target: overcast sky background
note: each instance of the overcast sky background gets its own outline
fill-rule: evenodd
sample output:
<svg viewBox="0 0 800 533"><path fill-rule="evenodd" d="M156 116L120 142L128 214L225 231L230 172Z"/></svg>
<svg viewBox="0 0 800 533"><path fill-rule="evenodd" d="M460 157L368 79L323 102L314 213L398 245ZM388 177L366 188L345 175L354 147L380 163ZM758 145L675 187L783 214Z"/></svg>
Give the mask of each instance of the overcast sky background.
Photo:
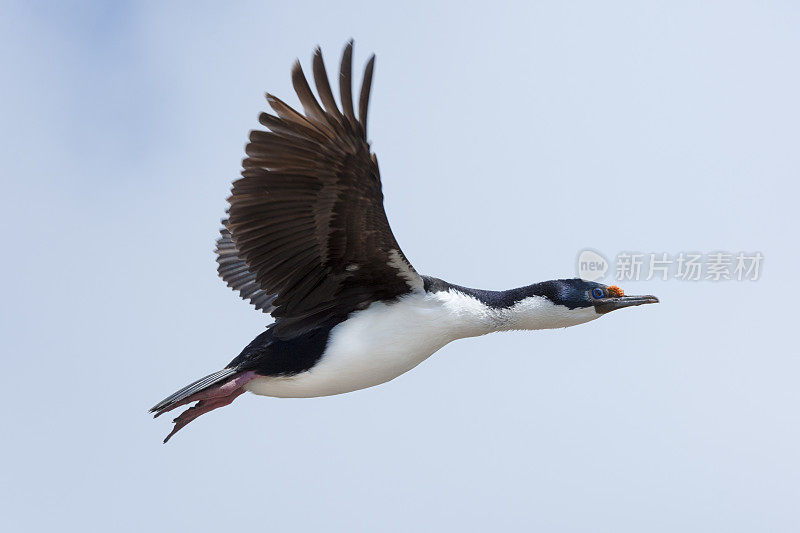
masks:
<svg viewBox="0 0 800 533"><path fill-rule="evenodd" d="M278 1L216 4L191 2L4 2L0 20L2 227L2 352L0 528L5 531L631 531L796 531L800 522L800 444L797 329L798 218L800 9L792 2L560 3L520 5ZM494 335L451 344L413 371L383 386L337 397L291 401L243 395L234 405L199 419L164 447L169 421L147 417L147 408L182 385L228 363L267 323L217 279L212 251L230 184L237 176L248 131L256 125L266 89L295 104L288 71L297 56L308 66L314 46L321 44L331 72L348 38L354 37L358 72L370 53L377 53L369 133L380 159L388 214L400 244L418 270L463 285L497 289L575 275L575 256L586 246L605 252L761 251L766 259L758 282L639 281L622 284L627 293L656 293L662 304L627 310L569 330Z"/></svg>

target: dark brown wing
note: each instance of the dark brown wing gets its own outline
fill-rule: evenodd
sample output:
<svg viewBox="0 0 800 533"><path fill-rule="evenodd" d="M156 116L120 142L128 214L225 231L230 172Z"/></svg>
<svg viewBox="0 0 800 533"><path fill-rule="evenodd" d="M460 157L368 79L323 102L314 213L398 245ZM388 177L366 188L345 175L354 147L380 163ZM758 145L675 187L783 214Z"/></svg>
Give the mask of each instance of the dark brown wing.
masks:
<svg viewBox="0 0 800 533"><path fill-rule="evenodd" d="M351 91L352 42L345 47L341 65L340 80L341 112L337 106L330 87L320 51L316 50L313 60L315 83L322 105L314 97L298 61L292 71L292 81L305 113L301 114L273 96L267 94L267 100L277 116L263 113L259 121L271 131L251 131L241 178L234 182L226 226L230 240L224 232L218 250L221 274L228 284L276 318L275 335L288 338L333 318L340 318L377 300L390 299L422 288L422 280L403 255L391 231L384 209L378 165L366 138L366 118L375 56L367 64L359 100L359 117L355 117Z"/></svg>
<svg viewBox="0 0 800 533"><path fill-rule="evenodd" d="M256 275L251 271L246 263L240 256L226 227L227 220L222 220L223 227L220 231L220 237L217 241L217 246L215 251L217 255L218 273L228 286L239 292L242 298L249 301L258 309L266 313L270 313L275 309L272 305L275 295L268 294L261 289L256 280Z"/></svg>

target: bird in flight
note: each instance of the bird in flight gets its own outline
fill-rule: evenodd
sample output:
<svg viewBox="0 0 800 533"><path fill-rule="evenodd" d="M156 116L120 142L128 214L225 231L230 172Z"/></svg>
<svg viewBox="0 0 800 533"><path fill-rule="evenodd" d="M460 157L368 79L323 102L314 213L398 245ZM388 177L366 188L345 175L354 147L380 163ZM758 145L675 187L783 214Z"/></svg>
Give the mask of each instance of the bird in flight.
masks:
<svg viewBox="0 0 800 533"><path fill-rule="evenodd" d="M449 342L499 331L563 328L591 321L619 308L659 302L655 296L627 296L617 287L576 279L551 280L503 291L471 289L417 273L394 238L384 210L378 161L367 139L367 114L375 56L367 62L355 113L351 79L353 44L351 40L343 50L339 78L340 108L333 94L319 47L313 57L313 77L319 99L315 97L298 61L292 69L292 82L303 108L302 114L269 93L266 98L274 114L262 113L258 120L267 129L251 131L240 178L234 182L216 248L218 272L227 285L275 320L225 367L177 391L150 409L157 416L195 402L174 420L174 426L164 442L197 417L228 404L246 391L272 397L316 397L345 393L386 383L415 367Z"/></svg>

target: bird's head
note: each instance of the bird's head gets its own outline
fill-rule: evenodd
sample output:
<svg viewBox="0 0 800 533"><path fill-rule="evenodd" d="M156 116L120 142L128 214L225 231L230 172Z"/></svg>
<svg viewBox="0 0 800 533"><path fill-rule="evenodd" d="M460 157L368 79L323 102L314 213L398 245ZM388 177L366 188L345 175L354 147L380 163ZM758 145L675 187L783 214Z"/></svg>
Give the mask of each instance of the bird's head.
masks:
<svg viewBox="0 0 800 533"><path fill-rule="evenodd" d="M622 308L654 303L659 303L658 297L651 295L625 295L622 289L615 285L609 286L596 283L591 283L595 286L588 290L588 295L590 303L594 306L595 310L598 314L604 314Z"/></svg>
<svg viewBox="0 0 800 533"><path fill-rule="evenodd" d="M635 306L659 302L657 297L650 295L625 295L622 289L615 285L610 286L595 282L588 281L578 278L571 279L555 280L543 283L546 292L544 295L554 304L564 306L570 309L586 308L592 308L599 316L615 310Z"/></svg>
<svg viewBox="0 0 800 533"><path fill-rule="evenodd" d="M658 303L659 299L652 295L636 296L625 295L619 287L573 278L546 281L508 292L517 303L512 307L511 319L507 327L511 329L543 329L567 327L585 323L618 309L652 303Z"/></svg>

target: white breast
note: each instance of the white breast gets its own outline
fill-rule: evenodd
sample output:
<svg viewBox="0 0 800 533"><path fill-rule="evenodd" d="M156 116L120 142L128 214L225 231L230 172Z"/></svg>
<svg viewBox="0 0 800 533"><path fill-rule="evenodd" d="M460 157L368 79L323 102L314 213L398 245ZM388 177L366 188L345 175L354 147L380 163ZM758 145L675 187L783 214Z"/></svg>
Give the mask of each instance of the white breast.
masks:
<svg viewBox="0 0 800 533"><path fill-rule="evenodd" d="M473 320L459 320L467 317L463 310L465 304L477 312L483 305L471 297L444 292L431 294L420 291L407 295L392 303L375 302L367 309L355 313L332 330L325 352L319 362L310 370L294 376L284 377L258 377L245 387L256 394L281 397L311 397L338 394L374 386L390 380L412 369L449 342L461 337L489 333L489 329Z"/></svg>

